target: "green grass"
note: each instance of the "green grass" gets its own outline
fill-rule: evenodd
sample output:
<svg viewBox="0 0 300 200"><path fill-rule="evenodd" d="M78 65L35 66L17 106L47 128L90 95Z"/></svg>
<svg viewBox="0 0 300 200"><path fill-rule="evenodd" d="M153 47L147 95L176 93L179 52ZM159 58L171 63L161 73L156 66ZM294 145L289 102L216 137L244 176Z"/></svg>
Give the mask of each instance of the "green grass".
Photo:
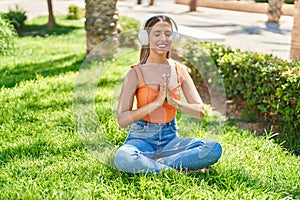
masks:
<svg viewBox="0 0 300 200"><path fill-rule="evenodd" d="M90 154L77 134L72 105L74 84L80 67L84 60L86 50L83 23L79 21L67 21L62 17L57 21L66 28L70 22L76 28L66 31L57 30L55 34L28 36L20 37L16 41L18 48L14 55L0 59L0 161L0 199L178 199L300 199L300 159L287 151L270 139L271 135L258 137L247 131L238 130L235 126L226 125L222 128L211 130L209 118L199 123L186 124L184 116L179 119L179 125L183 135L193 131L197 137L208 137L219 141L223 146L224 152L219 162L214 166L215 171L209 174L190 174L170 172L166 172L155 175L132 175L119 172L102 164L99 160ZM112 144L118 145L122 143L126 136L126 130L121 129L116 125L115 112L119 86L129 66L137 60L139 52L134 52L130 55L118 60L108 68L99 81L95 99L96 105L96 112L101 123L104 127L102 131L108 137ZM37 18L37 22L33 21L31 26L40 26L45 18Z"/></svg>

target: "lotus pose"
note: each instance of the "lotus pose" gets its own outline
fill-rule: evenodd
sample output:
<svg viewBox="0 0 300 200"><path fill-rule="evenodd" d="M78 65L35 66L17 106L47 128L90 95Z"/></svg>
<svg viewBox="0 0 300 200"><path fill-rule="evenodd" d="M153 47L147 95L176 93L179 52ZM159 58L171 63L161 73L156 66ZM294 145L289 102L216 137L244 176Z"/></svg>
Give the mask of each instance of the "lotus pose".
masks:
<svg viewBox="0 0 300 200"><path fill-rule="evenodd" d="M173 19L164 15L158 15L150 18L143 23L138 36L142 46L140 54L140 62L129 70L123 84L118 106L118 122L121 127L130 126L130 130L125 142L117 151L115 155L114 160L117 169L124 172L133 173L144 173L159 172L163 170L175 169L194 170L205 168L217 162L221 156L222 152L222 148L220 144L216 142L208 140L191 138L184 138L179 136L176 121L176 111L179 110L191 116L199 119L204 116L204 105L188 72L186 66L170 58L170 53L171 47L178 39L177 26ZM182 91L186 101L180 101L180 91ZM134 108L134 101L135 97L137 102L136 108Z"/></svg>

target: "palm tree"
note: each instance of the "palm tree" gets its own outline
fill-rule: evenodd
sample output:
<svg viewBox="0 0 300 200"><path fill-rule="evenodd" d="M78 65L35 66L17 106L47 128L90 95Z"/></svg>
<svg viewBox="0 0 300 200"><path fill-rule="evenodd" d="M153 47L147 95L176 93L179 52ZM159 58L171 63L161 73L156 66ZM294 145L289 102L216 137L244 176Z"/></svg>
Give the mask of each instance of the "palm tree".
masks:
<svg viewBox="0 0 300 200"><path fill-rule="evenodd" d="M55 20L53 12L52 0L47 0L48 8L48 14L49 12L48 17L48 22L46 26L48 28L52 28L54 27L56 23L55 24Z"/></svg>
<svg viewBox="0 0 300 200"><path fill-rule="evenodd" d="M291 49L290 54L290 58L296 60L300 60L300 2L299 0L295 6L296 10L294 14L294 23L292 32Z"/></svg>
<svg viewBox="0 0 300 200"><path fill-rule="evenodd" d="M118 41L117 37L118 31L117 33L118 14L116 6L117 0L85 0L86 6L86 17L85 26L87 37L87 55L94 49L93 53L99 50L100 51L105 49L101 48L96 48L105 41L109 41L110 45L106 50L113 49L111 41Z"/></svg>
<svg viewBox="0 0 300 200"><path fill-rule="evenodd" d="M153 6L154 4L154 0L150 0L149 2L149 6Z"/></svg>
<svg viewBox="0 0 300 200"><path fill-rule="evenodd" d="M197 9L197 0L190 0L190 12L198 10Z"/></svg>
<svg viewBox="0 0 300 200"><path fill-rule="evenodd" d="M269 7L268 8L268 14L267 12L268 18L268 22L271 23L278 23L282 13L281 8L282 8L283 0L269 0L268 3Z"/></svg>

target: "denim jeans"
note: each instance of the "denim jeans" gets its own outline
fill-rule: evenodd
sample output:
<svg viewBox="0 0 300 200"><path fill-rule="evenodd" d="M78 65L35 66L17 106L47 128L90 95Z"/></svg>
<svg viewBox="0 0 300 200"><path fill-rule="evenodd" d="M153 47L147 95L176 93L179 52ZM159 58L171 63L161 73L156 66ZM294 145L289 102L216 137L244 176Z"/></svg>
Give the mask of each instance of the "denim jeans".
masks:
<svg viewBox="0 0 300 200"><path fill-rule="evenodd" d="M202 139L184 138L178 136L178 130L176 121L174 118L172 121L164 124L153 123L141 120L131 124L130 130L125 142L117 151L114 158L116 168L120 171L131 173L144 173L157 172L174 168L178 170L181 169L199 169L213 164L217 162L221 156L222 152L222 148L220 144L216 142Z"/></svg>

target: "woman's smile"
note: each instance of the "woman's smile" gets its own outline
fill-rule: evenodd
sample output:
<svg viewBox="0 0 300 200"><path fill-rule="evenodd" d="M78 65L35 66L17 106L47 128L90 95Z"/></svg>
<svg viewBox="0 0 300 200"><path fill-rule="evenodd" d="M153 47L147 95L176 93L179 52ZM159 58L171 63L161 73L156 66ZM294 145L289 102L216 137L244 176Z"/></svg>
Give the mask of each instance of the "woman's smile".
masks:
<svg viewBox="0 0 300 200"><path fill-rule="evenodd" d="M166 44L158 44L158 47L161 48L167 48L169 46Z"/></svg>

